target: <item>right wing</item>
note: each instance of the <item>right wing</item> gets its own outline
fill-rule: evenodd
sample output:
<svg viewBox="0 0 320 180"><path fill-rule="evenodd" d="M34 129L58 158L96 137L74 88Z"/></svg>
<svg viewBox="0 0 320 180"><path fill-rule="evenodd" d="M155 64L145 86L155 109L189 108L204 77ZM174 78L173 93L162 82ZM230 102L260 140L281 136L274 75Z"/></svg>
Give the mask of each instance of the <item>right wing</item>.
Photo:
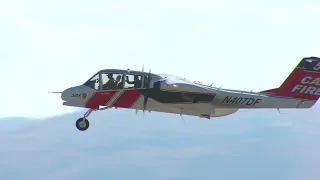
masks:
<svg viewBox="0 0 320 180"><path fill-rule="evenodd" d="M205 86L201 84L198 84L194 82L178 77L172 76L166 76L165 78L160 81L160 89L163 91L169 91L187 93L191 93L210 94L216 94L219 92L216 88L208 86Z"/></svg>

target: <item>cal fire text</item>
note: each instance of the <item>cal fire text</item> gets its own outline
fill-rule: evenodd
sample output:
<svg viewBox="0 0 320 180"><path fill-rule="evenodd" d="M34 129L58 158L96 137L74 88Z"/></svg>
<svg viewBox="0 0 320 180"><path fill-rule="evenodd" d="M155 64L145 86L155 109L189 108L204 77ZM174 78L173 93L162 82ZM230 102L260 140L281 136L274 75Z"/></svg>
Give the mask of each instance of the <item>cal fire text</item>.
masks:
<svg viewBox="0 0 320 180"><path fill-rule="evenodd" d="M300 82L302 84L298 84L294 86L291 90L291 92L296 92L300 94L308 94L313 95L320 96L320 77L316 78L314 78L310 76L305 76L307 77L303 77Z"/></svg>

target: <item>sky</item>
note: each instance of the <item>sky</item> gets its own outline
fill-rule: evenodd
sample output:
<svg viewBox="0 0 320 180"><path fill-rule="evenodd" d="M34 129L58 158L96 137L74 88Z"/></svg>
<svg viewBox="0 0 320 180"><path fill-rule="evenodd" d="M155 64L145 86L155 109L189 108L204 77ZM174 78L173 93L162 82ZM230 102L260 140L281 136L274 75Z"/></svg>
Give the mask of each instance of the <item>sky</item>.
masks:
<svg viewBox="0 0 320 180"><path fill-rule="evenodd" d="M67 0L43 1L38 0L20 1L1 0L0 5L0 80L2 84L0 92L0 179L69 179L160 179L183 180L192 179L211 180L250 179L314 180L319 179L320 158L319 151L320 125L318 120L319 102L314 108L306 110L282 110L280 115L276 110L242 110L230 116L209 120L185 116L186 123L177 115L158 113L147 113L143 118L140 111L137 117L133 111L118 109L92 113L90 117L91 126L87 132L78 132L74 124L76 119L82 116L83 112L70 113L78 108L62 106L60 96L47 93L51 91L61 91L69 87L81 84L101 69L115 68L140 70L143 66L154 73L171 74L202 82L220 87L258 91L278 87L303 57L310 56L320 56L320 40L319 1L291 1L223 0L156 0L144 1L140 0L98 1Z"/></svg>
<svg viewBox="0 0 320 180"><path fill-rule="evenodd" d="M88 1L63 0L49 1L32 0L28 1L17 1L1 0L0 5L0 47L1 73L0 80L3 85L1 89L0 98L1 117L19 116L41 118L75 110L74 108L62 106L60 96L56 94L47 94L51 91L61 91L69 87L81 84L101 69L115 68L141 70L142 66L155 73L162 73L171 74L210 84L214 81L216 86L244 90L251 90L258 91L278 87L302 58L306 56L319 56L320 24L318 20L320 3L316 1L279 1L271 0L265 1L247 0L243 1L229 0L155 0Z"/></svg>

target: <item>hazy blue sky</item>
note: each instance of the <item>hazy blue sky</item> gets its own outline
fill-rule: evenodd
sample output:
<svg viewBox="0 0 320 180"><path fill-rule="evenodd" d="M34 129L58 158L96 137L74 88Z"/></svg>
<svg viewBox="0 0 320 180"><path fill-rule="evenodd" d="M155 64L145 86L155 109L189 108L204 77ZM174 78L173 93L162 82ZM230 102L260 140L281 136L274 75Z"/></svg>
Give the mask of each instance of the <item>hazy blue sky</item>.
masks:
<svg viewBox="0 0 320 180"><path fill-rule="evenodd" d="M228 88L262 90L279 86L301 59L306 56L320 56L320 24L319 17L320 1L233 0L198 0L102 1L59 0L51 1L17 1L1 0L0 5L0 54L1 66L0 117L14 116L41 117L64 113L75 108L62 107L59 95L48 94L47 91L58 91L82 83L99 70L109 68L128 68L140 70L143 64L146 70L152 67L152 72L173 74L209 84L215 81L215 85ZM212 120L206 120L193 117L185 117L187 124L183 123L179 116L158 113L146 114L145 119L134 115L134 111L114 110L93 113L90 117L91 126L88 132L78 132L73 124L82 113L61 116L43 121L33 121L25 123L28 127L12 130L13 127L20 127L22 119L0 120L0 145L0 179L95 179L186 179L221 180L246 179L319 180L320 159L319 152L320 125L318 116L320 107L318 102L317 107L306 110L283 111L288 114L278 114L276 110L240 111L233 115Z"/></svg>
<svg viewBox="0 0 320 180"><path fill-rule="evenodd" d="M44 1L37 0L21 1L1 0L0 5L0 48L1 70L0 116L28 116L41 117L68 111L73 108L62 107L59 95L48 94L47 91L60 91L68 87L82 83L100 69L109 68L128 68L140 70L143 64L147 70L151 67L153 72L173 74L210 84L215 80L217 86L223 86L229 88L262 90L279 86L303 56L319 56L320 40L319 1L281 1L270 0L266 1L248 0L241 1L235 0L169 0L131 1L127 0L115 1L92 1L66 0Z"/></svg>

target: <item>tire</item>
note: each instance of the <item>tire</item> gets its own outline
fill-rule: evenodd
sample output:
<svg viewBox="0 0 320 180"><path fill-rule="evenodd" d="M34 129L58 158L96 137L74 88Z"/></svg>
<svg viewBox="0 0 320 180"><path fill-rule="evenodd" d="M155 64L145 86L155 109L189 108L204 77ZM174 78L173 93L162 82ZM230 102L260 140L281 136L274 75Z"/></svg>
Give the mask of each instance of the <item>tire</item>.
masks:
<svg viewBox="0 0 320 180"><path fill-rule="evenodd" d="M78 130L83 131L87 130L89 128L90 124L88 120L89 119L83 118L79 118L76 122L76 126Z"/></svg>

